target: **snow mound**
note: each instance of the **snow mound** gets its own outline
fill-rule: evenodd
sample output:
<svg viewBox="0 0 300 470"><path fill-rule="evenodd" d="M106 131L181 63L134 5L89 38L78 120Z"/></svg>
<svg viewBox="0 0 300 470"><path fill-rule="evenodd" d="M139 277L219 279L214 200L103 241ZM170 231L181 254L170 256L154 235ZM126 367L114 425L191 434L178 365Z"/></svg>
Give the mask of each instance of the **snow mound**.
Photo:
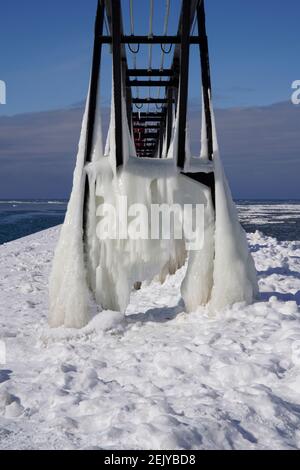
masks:
<svg viewBox="0 0 300 470"><path fill-rule="evenodd" d="M7 362L0 366L0 449L159 449L300 449L299 389L300 383L300 242L281 242L257 232L248 236L258 275L260 292L259 300L253 306L241 303L228 307L212 317L207 307L200 307L197 312L187 314L181 299L180 287L187 268L183 267L173 275L167 275L164 285L157 281L143 284L141 290L132 292L124 323L120 313L105 311L95 315L88 325L80 330L61 328L53 330L47 326L48 304L47 300L48 280L54 248L59 236L59 227L0 247L0 278L1 292L0 315L0 338L6 344ZM33 289L19 289L28 283Z"/></svg>

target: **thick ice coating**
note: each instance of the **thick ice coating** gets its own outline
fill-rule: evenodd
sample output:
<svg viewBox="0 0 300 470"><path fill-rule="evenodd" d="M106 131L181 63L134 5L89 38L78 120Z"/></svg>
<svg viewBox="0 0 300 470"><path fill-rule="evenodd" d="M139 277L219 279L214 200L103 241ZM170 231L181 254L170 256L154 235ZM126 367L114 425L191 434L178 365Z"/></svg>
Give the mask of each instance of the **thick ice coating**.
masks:
<svg viewBox="0 0 300 470"><path fill-rule="evenodd" d="M240 225L220 158L215 123L213 118L214 140L214 162L208 161L205 131L205 117L203 113L201 158L190 157L188 134L186 150L187 156L185 171L192 173L214 171L216 186L214 207L211 190L205 186L180 173L176 166L176 159L178 132L178 119L175 119L172 142L168 153L163 159L140 159L136 157L134 145L128 128L125 103L123 101L123 140L124 164L121 170L116 171L114 105L112 100L111 120L105 151L103 155L100 116L97 116L97 131L94 142L92 162L86 166L84 161L87 124L87 109L84 116L71 197L54 260L50 281L50 307L49 322L52 327L62 326L80 328L87 324L91 316L89 312L92 297L101 309L125 312L134 284L157 277L163 283L168 274L173 274L187 262L187 270L182 286L182 295L187 311L195 311L201 305L208 305L211 311L218 311L237 302L252 303L257 293L256 271L248 247L245 233ZM176 217L170 239L152 239L149 215L154 205L176 204L182 207L186 204L198 204L203 206L204 228L204 241L201 248L188 252L182 217ZM134 212L126 214L127 233L135 235L130 238L114 236L103 239L101 235L105 229L113 229L112 220L103 211L107 204L114 208L117 214L123 214L124 195L127 199L127 207L134 208ZM87 178L89 186L89 194L86 233L83 238L83 206L85 182ZM182 224L183 240L174 239L174 227Z"/></svg>

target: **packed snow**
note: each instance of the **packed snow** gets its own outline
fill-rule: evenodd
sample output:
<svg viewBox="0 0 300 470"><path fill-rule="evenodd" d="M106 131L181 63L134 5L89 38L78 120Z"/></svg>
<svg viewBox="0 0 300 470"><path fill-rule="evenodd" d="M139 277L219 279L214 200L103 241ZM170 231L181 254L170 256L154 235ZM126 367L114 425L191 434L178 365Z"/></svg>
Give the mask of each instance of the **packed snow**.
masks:
<svg viewBox="0 0 300 470"><path fill-rule="evenodd" d="M185 274L185 266L173 276L169 275L163 285L156 281L145 283L140 291L133 291L125 316L108 310L98 314L81 330L64 328L52 329L48 328L48 276L60 228L54 228L0 247L0 279L1 293L0 316L0 339L6 343L7 362L0 366L0 449L296 449L300 447L300 318L298 306L300 302L300 242L278 242L257 232L248 236L259 277L260 299L252 305L237 304L214 315L202 306L195 313L185 314L179 286Z"/></svg>

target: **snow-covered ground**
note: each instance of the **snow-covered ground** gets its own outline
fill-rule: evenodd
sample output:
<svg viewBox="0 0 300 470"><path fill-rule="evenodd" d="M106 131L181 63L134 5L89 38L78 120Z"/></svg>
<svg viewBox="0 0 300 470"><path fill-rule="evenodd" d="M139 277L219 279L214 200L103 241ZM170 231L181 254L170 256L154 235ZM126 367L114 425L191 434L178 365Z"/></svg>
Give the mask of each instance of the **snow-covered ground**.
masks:
<svg viewBox="0 0 300 470"><path fill-rule="evenodd" d="M297 302L300 306L300 242L280 242L257 233L248 236L259 275L261 299L252 306L236 305L212 318L202 309L192 314L185 314L180 298L179 288L184 270L169 278L163 286L154 282L133 293L125 322L119 314L111 312L100 313L82 330L50 330L47 326L48 302L48 277L59 228L54 228L0 247L0 339L6 343L7 360L0 370L0 449L81 449L85 448L126 449L300 449L300 317Z"/></svg>

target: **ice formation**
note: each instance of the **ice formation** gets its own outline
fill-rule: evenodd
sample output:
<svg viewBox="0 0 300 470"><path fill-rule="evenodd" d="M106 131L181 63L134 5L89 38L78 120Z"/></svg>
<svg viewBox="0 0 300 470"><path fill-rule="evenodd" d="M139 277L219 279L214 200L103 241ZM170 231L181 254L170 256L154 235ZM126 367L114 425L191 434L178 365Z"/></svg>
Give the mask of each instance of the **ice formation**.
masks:
<svg viewBox="0 0 300 470"><path fill-rule="evenodd" d="M258 288L256 271L253 259L249 251L246 235L238 220L238 215L224 171L220 156L216 132L214 113L212 109L213 126L214 158L215 190L216 203L215 242L214 278L211 301L211 308L219 310L227 305L231 305L237 302L243 302L250 303L254 300L258 293Z"/></svg>
<svg viewBox="0 0 300 470"><path fill-rule="evenodd" d="M61 232L58 245L55 252L52 270L49 282L49 323L51 327L65 326L79 328L83 326L89 321L88 308L88 291L86 277L86 269L84 260L83 237L83 203L85 178L84 163L87 123L88 105L86 105L79 144L76 167L74 172L73 187L69 203L65 220Z"/></svg>
<svg viewBox="0 0 300 470"><path fill-rule="evenodd" d="M102 147L100 115L97 116L97 134L94 142L92 162L85 166L84 159L87 124L87 108L84 116L71 198L55 255L50 282L50 313L49 322L52 327L62 326L80 328L87 324L91 317L89 304L91 293L101 309L125 312L134 283L157 278L163 283L168 274L173 274L188 261L187 270L181 289L187 312L195 311L200 305L208 305L211 311L217 311L238 302L252 303L257 293L256 271L249 251L245 234L239 223L237 214L223 169L218 148L215 122L213 116L214 144L214 162L209 162L207 155L205 114L202 119L202 146L200 158L192 158L187 134L185 171L191 173L214 171L216 184L214 208L210 189L179 172L176 163L178 132L178 115L175 121L171 145L167 155L164 142L162 159L137 159L127 122L125 102L123 100L123 145L124 163L122 169L116 170L114 103L112 98L110 126L104 153ZM128 217L126 222L129 234L151 230L146 213L150 213L153 204L202 204L204 208L204 242L202 248L188 253L185 239L175 240L172 232L171 240L145 238L139 239L101 238L97 232L102 215L103 203L112 205L119 212L121 196L126 196L129 208L138 204L145 209L136 218ZM86 234L83 238L83 206L85 182L87 177L89 186L88 212L86 216ZM176 224L183 223L178 217Z"/></svg>

